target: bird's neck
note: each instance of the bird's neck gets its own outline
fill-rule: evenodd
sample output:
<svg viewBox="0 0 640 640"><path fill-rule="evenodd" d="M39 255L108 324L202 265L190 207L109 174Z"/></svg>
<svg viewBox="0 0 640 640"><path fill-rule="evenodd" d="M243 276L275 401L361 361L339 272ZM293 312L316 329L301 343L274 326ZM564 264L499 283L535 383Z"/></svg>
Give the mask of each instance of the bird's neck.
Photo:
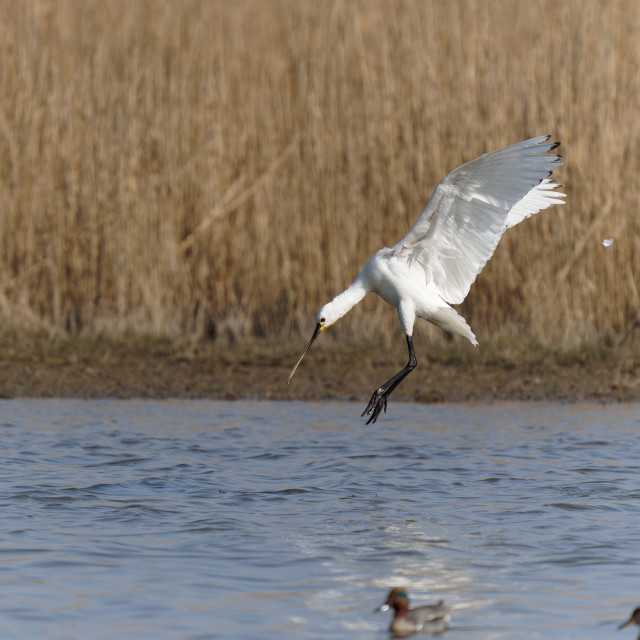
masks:
<svg viewBox="0 0 640 640"><path fill-rule="evenodd" d="M400 601L396 600L393 605L395 612L395 617L402 618L406 617L409 610L409 604L405 601Z"/></svg>
<svg viewBox="0 0 640 640"><path fill-rule="evenodd" d="M359 303L368 292L360 278L357 278L348 288L333 299L329 304L330 304L336 320L341 318L357 304Z"/></svg>

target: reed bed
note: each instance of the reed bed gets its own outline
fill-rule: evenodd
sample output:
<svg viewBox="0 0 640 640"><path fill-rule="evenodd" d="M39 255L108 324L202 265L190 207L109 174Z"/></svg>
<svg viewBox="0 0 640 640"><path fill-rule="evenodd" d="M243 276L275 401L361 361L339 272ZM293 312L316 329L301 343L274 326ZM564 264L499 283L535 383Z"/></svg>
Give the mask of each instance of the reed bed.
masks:
<svg viewBox="0 0 640 640"><path fill-rule="evenodd" d="M498 336L563 346L634 341L639 305L636 277L640 270L640 10L635 2L587 0L514 2L481 0L227 1L0 1L0 316L4 324L43 329L55 333L184 335L228 340L308 335L319 307L348 285L374 250L399 240L415 220L438 180L460 163L528 137L548 133L561 141L566 164L557 177L566 184L567 204L542 213L508 233L460 309L480 339ZM372 296L336 326L333 334L387 342L400 334L394 311ZM424 329L433 340L447 340L440 330ZM612 247L601 246L604 237L614 238Z"/></svg>

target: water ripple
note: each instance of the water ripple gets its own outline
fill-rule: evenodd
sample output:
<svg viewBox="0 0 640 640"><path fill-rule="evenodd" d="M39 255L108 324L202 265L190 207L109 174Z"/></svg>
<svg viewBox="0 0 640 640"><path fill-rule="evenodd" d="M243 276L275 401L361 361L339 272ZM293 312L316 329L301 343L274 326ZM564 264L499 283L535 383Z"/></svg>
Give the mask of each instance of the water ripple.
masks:
<svg viewBox="0 0 640 640"><path fill-rule="evenodd" d="M406 584L416 602L444 598L455 610L447 638L602 638L636 606L640 501L640 457L637 453L637 406L508 404L430 407L399 404L373 428L358 423L358 407L345 403L3 401L0 503L3 508L0 576L8 587L0 605L6 638L92 638L119 637L152 638L387 638L388 619L370 614L392 584Z"/></svg>

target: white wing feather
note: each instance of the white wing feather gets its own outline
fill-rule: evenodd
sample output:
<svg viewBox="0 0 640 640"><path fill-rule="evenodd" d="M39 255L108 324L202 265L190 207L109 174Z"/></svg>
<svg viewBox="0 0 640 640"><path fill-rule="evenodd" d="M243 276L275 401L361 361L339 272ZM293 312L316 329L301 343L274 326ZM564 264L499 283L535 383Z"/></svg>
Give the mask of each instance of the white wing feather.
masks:
<svg viewBox="0 0 640 640"><path fill-rule="evenodd" d="M498 151L486 154L453 170L438 184L420 217L405 237L392 248L395 253L424 266L427 279L437 287L443 300L451 304L460 304L467 295L471 285L493 253L504 231L534 214L555 204L563 204L565 195L555 190L560 186L549 177L553 170L562 164L562 156L544 153L558 147L556 143L549 143L549 135L527 140Z"/></svg>

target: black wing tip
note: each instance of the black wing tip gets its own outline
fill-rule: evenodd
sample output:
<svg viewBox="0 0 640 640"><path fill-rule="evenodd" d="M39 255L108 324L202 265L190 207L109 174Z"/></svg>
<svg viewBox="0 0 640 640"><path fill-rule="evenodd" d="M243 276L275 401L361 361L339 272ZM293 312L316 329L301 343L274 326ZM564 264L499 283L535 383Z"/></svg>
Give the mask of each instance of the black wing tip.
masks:
<svg viewBox="0 0 640 640"><path fill-rule="evenodd" d="M544 180L548 180L552 176L553 172L553 170L548 170L546 178L541 178L538 182L538 184L541 184ZM564 187L563 183L562 185L556 183L552 181L550 182L554 185L553 188Z"/></svg>
<svg viewBox="0 0 640 640"><path fill-rule="evenodd" d="M542 145L543 144L549 144L549 148L544 150L547 151L552 151L556 149L561 145L561 141L555 141L550 143L548 142L551 138L551 135L547 134L547 135L542 136L542 140L538 144ZM558 158L562 158L562 156L557 156Z"/></svg>

